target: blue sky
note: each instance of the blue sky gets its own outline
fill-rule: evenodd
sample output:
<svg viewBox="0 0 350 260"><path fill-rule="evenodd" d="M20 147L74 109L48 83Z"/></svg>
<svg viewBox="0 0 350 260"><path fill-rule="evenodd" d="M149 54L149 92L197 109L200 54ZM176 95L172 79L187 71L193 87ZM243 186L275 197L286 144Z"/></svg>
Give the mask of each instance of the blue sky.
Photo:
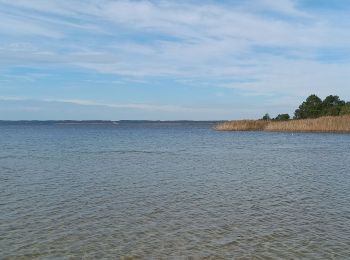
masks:
<svg viewBox="0 0 350 260"><path fill-rule="evenodd" d="M274 116L278 113L292 113L299 103L310 94L315 93L323 98L330 94L338 94L342 99L350 100L350 2L346 0L270 0L194 1L68 0L0 0L0 119L111 119L155 119L168 120L185 119L204 120L256 118L267 112Z"/></svg>

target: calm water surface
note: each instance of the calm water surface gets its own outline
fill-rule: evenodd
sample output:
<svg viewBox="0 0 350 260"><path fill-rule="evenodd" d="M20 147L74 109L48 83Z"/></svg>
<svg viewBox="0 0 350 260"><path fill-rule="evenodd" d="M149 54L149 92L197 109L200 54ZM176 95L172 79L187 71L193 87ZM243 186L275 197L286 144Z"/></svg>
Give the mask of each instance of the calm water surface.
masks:
<svg viewBox="0 0 350 260"><path fill-rule="evenodd" d="M0 125L0 259L117 259L124 256L155 259L350 259L350 135L235 132L215 132L210 124L123 123L118 125Z"/></svg>

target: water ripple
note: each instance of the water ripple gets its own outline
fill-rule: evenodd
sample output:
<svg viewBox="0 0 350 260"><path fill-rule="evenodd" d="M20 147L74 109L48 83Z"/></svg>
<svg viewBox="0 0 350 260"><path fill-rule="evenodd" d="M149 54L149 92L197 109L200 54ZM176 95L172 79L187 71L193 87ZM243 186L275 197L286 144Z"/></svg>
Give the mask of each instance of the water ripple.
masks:
<svg viewBox="0 0 350 260"><path fill-rule="evenodd" d="M155 123L144 126L96 127L92 126L80 127L39 126L28 127L0 126L3 137L0 141L0 259L7 259L178 259L350 259L350 139L350 135L314 134L243 133L216 132L211 130L212 125L178 125L174 128L169 125L159 127Z"/></svg>

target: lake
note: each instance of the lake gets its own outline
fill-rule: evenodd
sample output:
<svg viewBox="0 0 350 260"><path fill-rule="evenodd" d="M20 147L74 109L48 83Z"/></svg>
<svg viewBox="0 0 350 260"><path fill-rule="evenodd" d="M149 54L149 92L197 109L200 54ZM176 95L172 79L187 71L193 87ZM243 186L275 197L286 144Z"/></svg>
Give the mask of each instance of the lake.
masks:
<svg viewBox="0 0 350 260"><path fill-rule="evenodd" d="M220 132L212 130L213 123L176 122L178 123L122 122L116 125L106 124L97 125L89 124L70 125L48 124L0 124L0 259L117 259L124 256L147 259L350 259L350 134L322 134L250 132Z"/></svg>

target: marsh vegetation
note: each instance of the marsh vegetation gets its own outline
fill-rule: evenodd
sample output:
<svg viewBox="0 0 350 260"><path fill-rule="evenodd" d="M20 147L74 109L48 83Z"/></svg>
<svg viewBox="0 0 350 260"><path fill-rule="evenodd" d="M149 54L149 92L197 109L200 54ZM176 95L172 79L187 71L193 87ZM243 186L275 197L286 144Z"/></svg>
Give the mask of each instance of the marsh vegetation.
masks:
<svg viewBox="0 0 350 260"><path fill-rule="evenodd" d="M350 132L350 115L346 115L344 116L327 116L318 118L310 119L297 119L284 121L262 120L242 120L230 121L219 124L215 126L215 130L232 131L269 131L296 132Z"/></svg>
<svg viewBox="0 0 350 260"><path fill-rule="evenodd" d="M265 114L260 120L237 120L224 122L215 126L215 130L232 131L272 131L307 132L350 132L350 102L346 102L342 100L337 96L330 95L322 101L320 98L315 95L310 95L295 111L293 119L292 120L288 114L280 114L274 118L270 118L269 114Z"/></svg>

